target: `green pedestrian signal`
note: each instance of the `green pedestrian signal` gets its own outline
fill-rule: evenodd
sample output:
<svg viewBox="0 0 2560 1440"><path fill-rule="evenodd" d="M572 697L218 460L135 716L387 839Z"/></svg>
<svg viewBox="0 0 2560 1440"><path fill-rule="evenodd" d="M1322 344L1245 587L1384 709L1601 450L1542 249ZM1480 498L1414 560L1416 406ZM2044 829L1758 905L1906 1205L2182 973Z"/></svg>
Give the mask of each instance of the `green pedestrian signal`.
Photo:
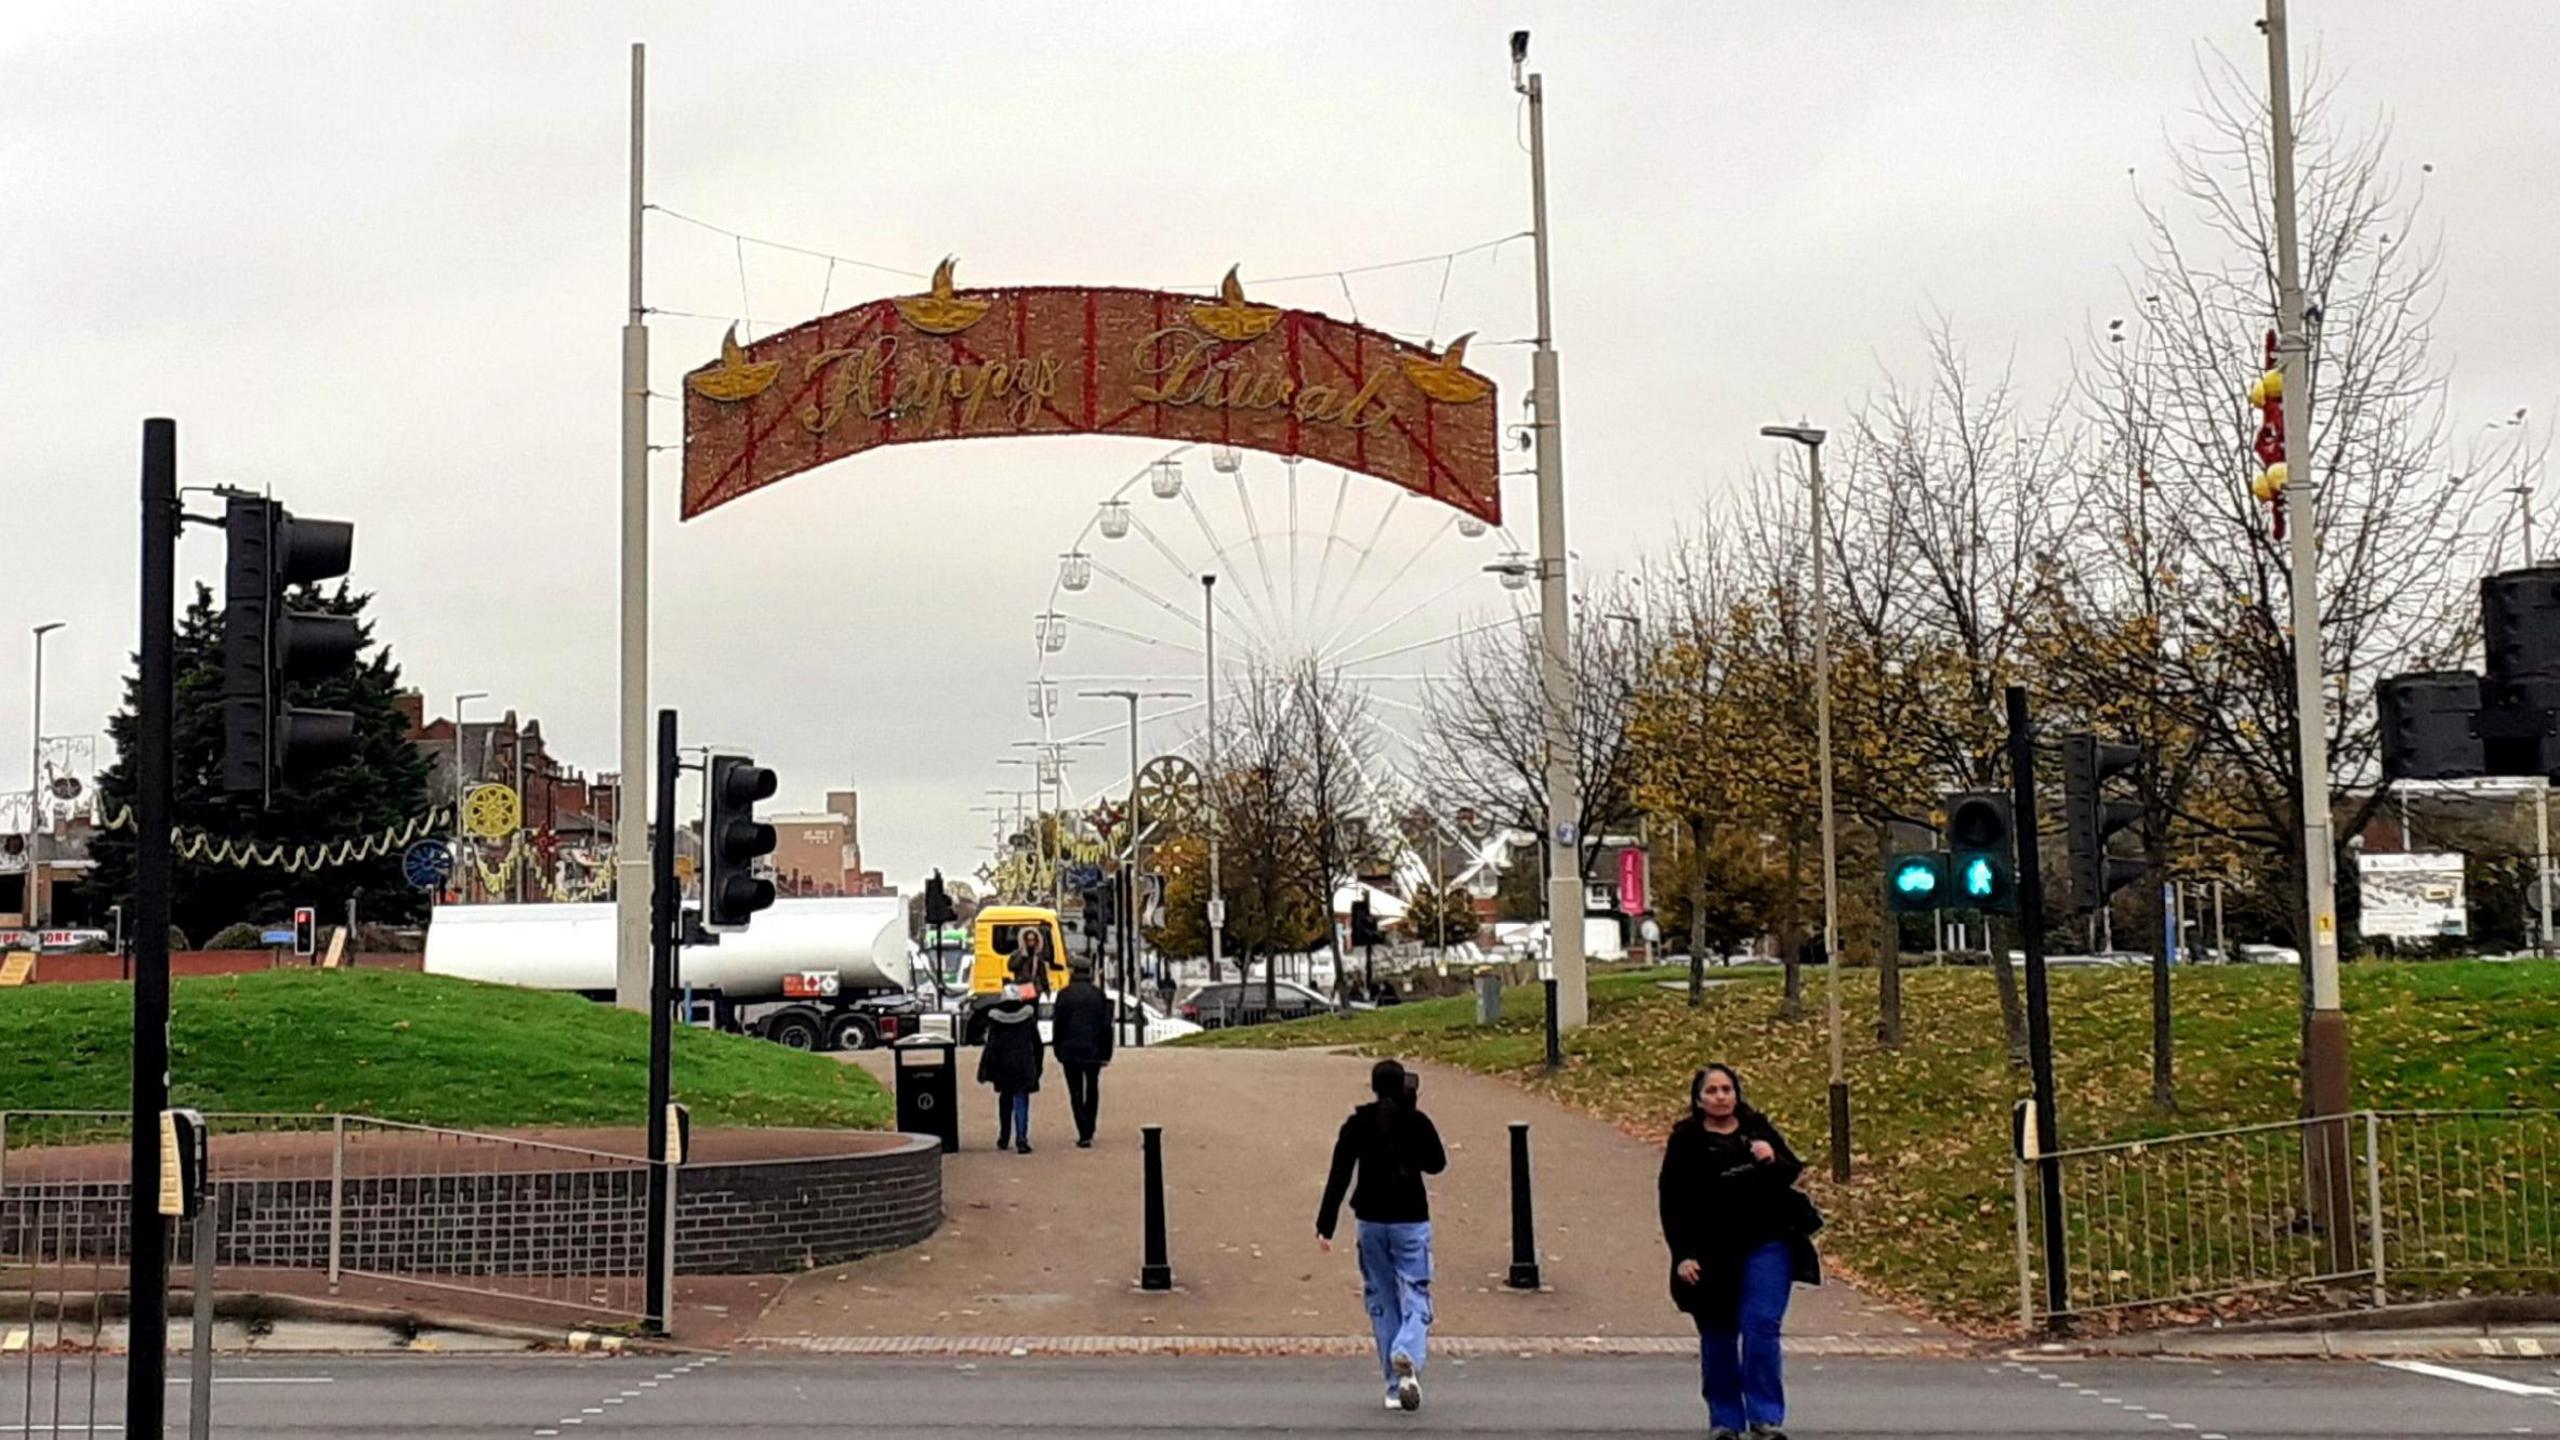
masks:
<svg viewBox="0 0 2560 1440"><path fill-rule="evenodd" d="M1946 798L1946 835L1957 906L1987 913L2014 913L2016 909L2016 840L2010 795L1995 790L1957 793Z"/></svg>
<svg viewBox="0 0 2560 1440"><path fill-rule="evenodd" d="M1968 901L1979 902L1994 898L1999 894L1998 876L1990 857L1975 855L1969 858L1961 878L1963 892Z"/></svg>
<svg viewBox="0 0 2560 1440"><path fill-rule="evenodd" d="M1924 912L1947 907L1948 874L1947 857L1941 852L1913 852L1890 856L1886 872L1888 908L1895 913Z"/></svg>

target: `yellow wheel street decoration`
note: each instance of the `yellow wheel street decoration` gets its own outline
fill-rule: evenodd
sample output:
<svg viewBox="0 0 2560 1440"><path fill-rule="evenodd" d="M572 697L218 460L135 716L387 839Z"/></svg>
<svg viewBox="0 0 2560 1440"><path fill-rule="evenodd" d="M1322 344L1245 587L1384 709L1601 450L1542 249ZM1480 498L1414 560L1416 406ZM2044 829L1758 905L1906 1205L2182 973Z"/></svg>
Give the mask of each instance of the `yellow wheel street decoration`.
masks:
<svg viewBox="0 0 2560 1440"><path fill-rule="evenodd" d="M512 834L520 828L522 817L521 799L511 787L501 784L483 784L470 790L465 801L464 822L469 834L486 839L498 839Z"/></svg>

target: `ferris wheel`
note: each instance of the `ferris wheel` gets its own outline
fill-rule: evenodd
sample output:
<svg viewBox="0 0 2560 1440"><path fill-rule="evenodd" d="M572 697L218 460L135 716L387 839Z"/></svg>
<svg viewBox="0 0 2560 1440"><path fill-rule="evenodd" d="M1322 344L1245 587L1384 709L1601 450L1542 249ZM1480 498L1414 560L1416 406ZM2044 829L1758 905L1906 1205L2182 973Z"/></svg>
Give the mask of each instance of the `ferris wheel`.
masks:
<svg viewBox="0 0 2560 1440"><path fill-rule="evenodd" d="M1311 666L1330 682L1319 690L1340 724L1364 730L1367 756L1355 781L1364 816L1374 828L1420 812L1471 853L1454 884L1500 864L1499 841L1461 839L1459 825L1412 782L1430 687L1446 678L1455 648L1474 636L1535 623L1526 553L1509 532L1398 486L1349 471L1222 446L1183 446L1167 451L1109 489L1061 553L1043 606L1031 617L1034 670L1025 699L1061 794L1125 795L1127 739L1128 712L1087 694L1100 689L1162 691L1144 714L1146 751L1202 761L1212 649L1221 708L1257 675ZM1092 748L1073 785L1063 767L1069 747ZM1399 891L1433 879L1429 872L1411 863L1399 869Z"/></svg>

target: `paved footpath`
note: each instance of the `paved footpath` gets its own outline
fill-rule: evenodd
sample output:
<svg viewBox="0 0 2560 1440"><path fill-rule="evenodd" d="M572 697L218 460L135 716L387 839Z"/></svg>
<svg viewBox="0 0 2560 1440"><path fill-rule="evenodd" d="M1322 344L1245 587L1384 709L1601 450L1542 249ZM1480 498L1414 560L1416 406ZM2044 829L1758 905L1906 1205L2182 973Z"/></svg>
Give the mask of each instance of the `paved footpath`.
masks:
<svg viewBox="0 0 2560 1440"><path fill-rule="evenodd" d="M1357 1350L1368 1336L1347 1215L1332 1254L1318 1253L1313 1226L1335 1131L1350 1107L1366 1098L1367 1059L1329 1052L1173 1049L1125 1052L1105 1071L1102 1131L1093 1150L1077 1150L1056 1068L1035 1103L1033 1155L992 1152L993 1096L976 1086L963 1097L963 1152L946 1158L946 1225L922 1246L797 1278L748 1332L751 1345L850 1352L932 1347L899 1337L1141 1339L1194 1349L1204 1337L1329 1337ZM1432 1182L1440 1337L1598 1339L1626 1349L1676 1351L1695 1333L1669 1302L1655 1207L1657 1147L1487 1076L1427 1066L1420 1096L1451 1150L1450 1171ZM1900 1350L1957 1338L1836 1282L1797 1293L1788 1329L1813 1349ZM1139 1125L1164 1125L1171 1252L1177 1290L1156 1295L1134 1288L1141 1252ZM1537 1234L1545 1288L1531 1295L1504 1286L1510 1258L1509 1123L1532 1124ZM974 1052L962 1052L962 1074L974 1073ZM877 1051L857 1059L888 1071Z"/></svg>
<svg viewBox="0 0 2560 1440"><path fill-rule="evenodd" d="M1705 1426L1692 1363L1669 1357L1448 1360L1431 1366L1419 1414L1382 1413L1364 1363L1321 1359L913 1359L794 1356L588 1359L275 1357L222 1360L216 1373L214 1434L317 1440L545 1440L549 1437L771 1437L1152 1437L1448 1435L1578 1438L1700 1434ZM2382 1435L2476 1440L2560 1433L2560 1377L2552 1361L2468 1363L2433 1374L2366 1363L2282 1362L2222 1367L2146 1360L2090 1362L1798 1357L1790 1366L1790 1432L1804 1440L1901 1437L2153 1437L2157 1440L2331 1440ZM111 1360L100 1377L98 1425L90 1427L84 1385L56 1412L49 1387L34 1408L34 1435L120 1435L122 1374ZM22 1434L23 1375L0 1365L0 1435ZM170 1397L182 1431L187 1388L177 1385Z"/></svg>

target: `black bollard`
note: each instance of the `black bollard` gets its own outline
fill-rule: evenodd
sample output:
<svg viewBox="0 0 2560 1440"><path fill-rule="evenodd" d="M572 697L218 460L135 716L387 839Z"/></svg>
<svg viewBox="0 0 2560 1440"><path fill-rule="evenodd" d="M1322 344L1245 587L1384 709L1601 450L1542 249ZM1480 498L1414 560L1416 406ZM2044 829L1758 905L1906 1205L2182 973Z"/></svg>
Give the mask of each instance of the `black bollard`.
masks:
<svg viewBox="0 0 2560 1440"><path fill-rule="evenodd" d="M1530 1175L1529 1124L1515 1121L1510 1126L1511 1195L1512 1203L1512 1259L1507 1279L1508 1288L1534 1291L1542 1286L1535 1245Z"/></svg>
<svg viewBox="0 0 2560 1440"><path fill-rule="evenodd" d="M1561 1069L1562 1060L1557 1002L1558 994L1558 981L1550 975L1543 980L1545 1007L1544 1029L1545 1035L1545 1068L1551 1073Z"/></svg>
<svg viewBox="0 0 2560 1440"><path fill-rule="evenodd" d="M1161 1125L1142 1126L1143 1178L1143 1256L1140 1280L1141 1290L1166 1291L1174 1287L1168 1252Z"/></svg>

